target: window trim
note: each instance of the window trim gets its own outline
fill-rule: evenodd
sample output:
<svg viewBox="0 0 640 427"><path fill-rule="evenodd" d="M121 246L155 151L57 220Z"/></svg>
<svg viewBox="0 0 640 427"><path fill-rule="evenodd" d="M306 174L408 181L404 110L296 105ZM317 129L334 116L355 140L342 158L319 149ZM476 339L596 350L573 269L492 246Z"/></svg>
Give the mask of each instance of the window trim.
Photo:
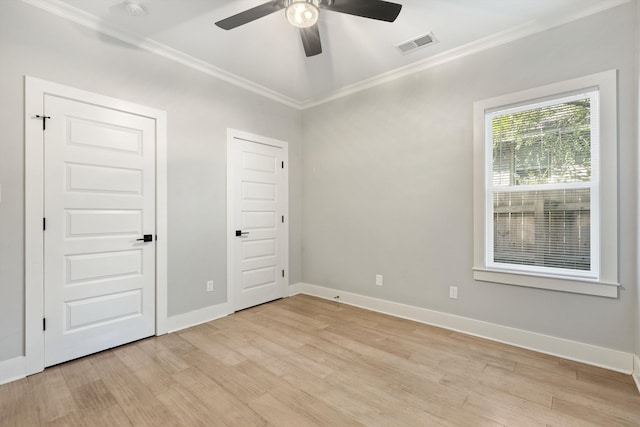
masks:
<svg viewBox="0 0 640 427"><path fill-rule="evenodd" d="M492 146L493 138L493 130L491 126L494 118L499 115L532 110L588 97L591 105L590 115L592 126L590 126L591 140L590 160L592 165L599 165L599 123L595 122L599 115L599 90L596 86L575 92L559 94L542 100L538 99L532 100L514 107L508 106L493 109L484 112L485 134L484 138L485 150L485 228L485 265L492 270L501 270L533 275L543 275L551 277L581 278L589 280L597 280L599 276L599 251L590 251L590 269L587 271L525 265L517 265L498 262L493 260L494 230L494 213L493 200L495 192L521 192L544 191L571 189L589 189L593 200L599 200L599 172L597 166L591 170L591 179L586 182L497 186L493 184L493 152L486 148ZM600 205L593 202L590 211L591 223L598 223ZM590 227L590 239L597 247L598 239L598 227Z"/></svg>
<svg viewBox="0 0 640 427"><path fill-rule="evenodd" d="M617 194L617 70L611 70L603 72L475 102L474 107L474 261L474 280L568 292L618 298L618 237L617 214L618 205ZM587 92L598 89L600 119L598 128L599 138L599 165L592 178L598 191L599 202L593 222L599 226L599 231L592 242L592 247L598 248L599 263L592 269L600 275L596 279L570 275L559 275L502 269L487 262L487 198L487 179L488 155L485 140L487 130L486 113L542 102L548 99L555 99L581 92Z"/></svg>

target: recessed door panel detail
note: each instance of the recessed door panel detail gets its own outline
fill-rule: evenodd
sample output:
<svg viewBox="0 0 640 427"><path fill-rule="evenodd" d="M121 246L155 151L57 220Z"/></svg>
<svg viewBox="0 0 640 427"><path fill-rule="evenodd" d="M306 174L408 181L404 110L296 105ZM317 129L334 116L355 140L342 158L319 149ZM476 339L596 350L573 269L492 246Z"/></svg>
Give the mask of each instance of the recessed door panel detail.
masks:
<svg viewBox="0 0 640 427"><path fill-rule="evenodd" d="M44 336L45 366L50 366L153 335L155 328L155 239L143 242L143 235L155 235L155 159L156 123L154 119L140 115L140 111L121 111L125 104L108 102L108 106L96 105L96 97L90 102L45 94L43 110L49 117L44 138L44 215L46 222L44 233L44 316L46 320L46 332Z"/></svg>
<svg viewBox="0 0 640 427"><path fill-rule="evenodd" d="M233 187L232 198L234 230L240 230L240 236L235 237L232 262L233 267L234 309L238 310L264 303L281 297L285 294L286 272L284 243L286 204L286 170L282 167L287 162L284 148L272 145L273 140L253 139L246 139L247 135L240 139L235 139L230 148L230 178Z"/></svg>
<svg viewBox="0 0 640 427"><path fill-rule="evenodd" d="M107 123L96 122L74 118L68 118L69 139L69 143L94 148L120 151L138 154L142 154L142 131L135 129L131 129L114 125Z"/></svg>
<svg viewBox="0 0 640 427"><path fill-rule="evenodd" d="M262 286L270 285L276 283L276 271L275 266L268 266L268 267L250 270L246 270L242 272L242 286L244 290L246 290Z"/></svg>
<svg viewBox="0 0 640 427"><path fill-rule="evenodd" d="M246 201L254 200L267 201L276 201L276 190L277 188L275 184L262 183L252 182L242 182L242 199Z"/></svg>
<svg viewBox="0 0 640 427"><path fill-rule="evenodd" d="M142 249L137 250L74 255L69 255L66 257L67 277L67 284L74 284L81 282L142 274Z"/></svg>
<svg viewBox="0 0 640 427"><path fill-rule="evenodd" d="M246 241L242 242L242 259L245 260L255 259L267 257L273 257L277 254L276 250L276 246L277 242L276 239L266 239L260 240Z"/></svg>
<svg viewBox="0 0 640 427"><path fill-rule="evenodd" d="M142 194L142 171L140 170L89 165L67 164L67 190L70 192L88 192L109 193L138 195Z"/></svg>
<svg viewBox="0 0 640 427"><path fill-rule="evenodd" d="M138 210L67 210L67 237L102 236L127 235L138 235L142 234L142 211Z"/></svg>
<svg viewBox="0 0 640 427"><path fill-rule="evenodd" d="M111 322L128 317L142 314L142 292L139 288L135 290L115 294L95 297L77 301L69 302L65 303L66 322L68 331L89 326L95 326L101 323Z"/></svg>
<svg viewBox="0 0 640 427"><path fill-rule="evenodd" d="M254 171L272 174L275 174L276 169L276 165L277 159L271 156L248 152L242 152L242 168L246 170Z"/></svg>
<svg viewBox="0 0 640 427"><path fill-rule="evenodd" d="M246 211L242 213L242 229L247 230L272 229L276 227L276 213L272 211Z"/></svg>

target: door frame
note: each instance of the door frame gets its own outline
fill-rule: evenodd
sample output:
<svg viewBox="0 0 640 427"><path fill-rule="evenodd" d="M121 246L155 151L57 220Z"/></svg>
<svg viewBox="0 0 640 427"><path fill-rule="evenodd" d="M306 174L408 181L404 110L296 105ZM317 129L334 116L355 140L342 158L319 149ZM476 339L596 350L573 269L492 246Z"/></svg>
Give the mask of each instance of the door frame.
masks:
<svg viewBox="0 0 640 427"><path fill-rule="evenodd" d="M289 267L289 192L288 175L289 165L288 146L287 142L242 131L228 128L227 133L227 249L227 302L230 314L235 312L235 295L234 282L235 260L234 256L235 252L234 247L237 238L235 234L236 226L234 219L235 215L234 208L234 186L237 176L237 171L234 166L233 157L235 142L239 140L276 147L282 149L282 158L284 162L283 175L284 214L285 218L281 233L282 245L282 264L285 274L282 283L281 297L287 296L286 290L288 289L290 272Z"/></svg>
<svg viewBox="0 0 640 427"><path fill-rule="evenodd" d="M167 333L167 252L168 244L167 221L167 118L166 112L99 94L82 90L25 75L25 102L24 109L25 149L25 322L25 369L27 376L44 370L44 337L43 328L44 306L44 237L43 228L44 206L44 138L42 128L42 121L34 119L36 114L43 115L42 109L45 94L84 102L150 118L156 122L156 155L155 159L156 173L156 234L161 237L156 242L156 252L155 267L156 271L155 334L160 335Z"/></svg>

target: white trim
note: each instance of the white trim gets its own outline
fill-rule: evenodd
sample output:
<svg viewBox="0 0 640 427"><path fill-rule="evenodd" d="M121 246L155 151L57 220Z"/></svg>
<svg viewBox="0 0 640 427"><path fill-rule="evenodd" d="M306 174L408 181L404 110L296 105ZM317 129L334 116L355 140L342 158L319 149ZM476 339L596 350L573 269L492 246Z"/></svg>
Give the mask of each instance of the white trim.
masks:
<svg viewBox="0 0 640 427"><path fill-rule="evenodd" d="M617 298L618 292L619 284L599 281L582 280L578 278L546 276L541 274L528 273L509 271L502 271L479 268L473 268L473 276L475 280L480 281L551 290L613 298Z"/></svg>
<svg viewBox="0 0 640 427"><path fill-rule="evenodd" d="M636 103L637 107L636 112L636 146L640 146L640 30L636 35L636 44L637 48L636 53L636 84ZM638 269L636 279L636 308L635 313L636 337L635 348L637 354L640 353L640 269ZM634 370L633 377L639 392L640 390L640 359L638 354L634 358ZM636 237L636 266L640 265L640 216L639 214L637 225L638 225ZM637 196L636 205L639 212L640 210L640 174L637 181ZM640 23L640 1L636 3L636 23ZM636 171L640 170L640 151L638 151L636 162Z"/></svg>
<svg viewBox="0 0 640 427"><path fill-rule="evenodd" d="M592 201L599 201L599 182L600 171L598 167L592 167L589 181L516 185L498 185L493 183L493 153L490 147L494 147L493 130L493 122L496 118L520 112L536 110L581 99L588 99L590 104L590 165L599 165L600 142L599 119L600 115L599 102L599 88L592 88L569 94L563 93L546 97L541 100L525 100L516 106L506 106L485 110L485 213L485 264L488 270L500 270L517 274L546 276L572 280L586 280L598 283L600 262L600 250L590 250L590 270L579 270L567 268L548 267L533 265L520 265L494 261L494 196L499 193L507 193L526 192L530 193L559 190L589 190ZM590 240L592 248L599 248L600 210L600 203L590 203ZM544 284L544 288L556 289L552 281ZM617 297L617 290L614 290L612 297ZM558 289L564 290L570 286L565 286ZM478 279L475 273L474 278Z"/></svg>
<svg viewBox="0 0 640 427"><path fill-rule="evenodd" d="M191 327L217 319L221 318L233 313L233 310L229 303L225 302L217 305L211 306L185 313L169 317L167 321L168 332L171 333Z"/></svg>
<svg viewBox="0 0 640 427"><path fill-rule="evenodd" d="M302 109L310 108L386 83L429 69L499 46L566 24L573 21L593 15L629 2L631 0L601 0L597 4L582 10L575 10L569 14L556 16L553 20L547 22L531 21L516 27L476 40L472 42L449 50L422 60L370 78L337 90L325 97L303 101L300 105Z"/></svg>
<svg viewBox="0 0 640 427"><path fill-rule="evenodd" d="M83 11L60 0L21 0L24 2L76 23L120 40L137 47L204 73L236 86L300 110L300 102L246 79L212 65L206 62L148 38L142 38L111 24L99 17Z"/></svg>
<svg viewBox="0 0 640 427"><path fill-rule="evenodd" d="M474 127L473 134L474 182L473 186L474 202L474 279L512 285L523 286L614 298L618 298L618 242L617 213L618 209L617 170L617 70L609 70L598 73L495 97L475 102L473 107ZM599 205L600 210L595 209L596 214L591 220L599 226L599 236L591 239L592 247L599 249L599 265L592 269L599 272L599 276L596 280L588 279L580 281L574 278L536 274L537 281L530 272L512 270L508 272L504 270L492 269L487 259L488 253L486 242L492 240L492 235L487 226L487 218L491 218L486 191L489 179L486 171L492 169L489 164L490 158L485 137L487 132L485 116L488 112L542 99L552 99L562 94L566 94L598 88L600 119L598 126L600 150L598 163L599 169L593 172L593 180L598 181L592 188L593 193L592 200Z"/></svg>
<svg viewBox="0 0 640 427"><path fill-rule="evenodd" d="M281 296L286 297L288 293L290 272L289 265L289 225L290 221L289 212L289 155L287 142L234 129L228 127L227 132L227 195L226 199L227 207L227 300L233 312L235 308L233 283L235 267L234 250L236 225L234 220L235 216L234 207L234 185L236 178L236 173L232 159L234 141L239 140L268 145L282 149L282 159L284 163L283 191L284 199L284 211L285 221L282 230L282 263L285 274Z"/></svg>
<svg viewBox="0 0 640 427"><path fill-rule="evenodd" d="M42 371L44 367L44 338L42 328L42 321L44 310L44 276L42 219L44 210L43 197L44 192L43 179L43 134L41 121L31 119L37 114L43 115L43 101L45 93L126 111L156 120L156 234L160 237L156 244L156 335L167 333L167 263L168 241L167 214L167 123L166 112L137 104L31 77L25 76L25 281L25 370L27 375Z"/></svg>
<svg viewBox="0 0 640 427"><path fill-rule="evenodd" d="M634 367L632 375L633 378L637 388L640 393L640 359L638 355L634 355L634 360L633 358L634 363Z"/></svg>
<svg viewBox="0 0 640 427"><path fill-rule="evenodd" d="M44 243L41 222L44 215L44 204L43 200L44 190L44 174L42 161L44 157L43 144L43 133L40 125L30 118L36 113L44 116L43 107L43 95L45 89L39 80L26 77L25 82L25 198L25 368L27 375L44 370L44 337L42 331L42 319L44 311L43 281L44 262L43 251Z"/></svg>
<svg viewBox="0 0 640 427"><path fill-rule="evenodd" d="M297 283L289 285L288 290L288 294L285 296L293 296L301 293L301 288L303 284L304 283L298 282Z"/></svg>
<svg viewBox="0 0 640 427"><path fill-rule="evenodd" d="M384 300L305 283L297 284L301 293L347 304L455 331L563 358L623 373L629 374L633 371L634 355L630 353L519 329L428 309Z"/></svg>
<svg viewBox="0 0 640 427"><path fill-rule="evenodd" d="M25 362L25 356L21 356L15 358L0 362L0 385L2 385L14 381L22 379L26 377Z"/></svg>
<svg viewBox="0 0 640 427"><path fill-rule="evenodd" d="M167 130L167 112L159 110L153 110L152 114L155 114L156 128L156 242L156 335L162 335L168 332L167 320L168 312L168 248L169 244L168 221L168 162L167 145L168 141Z"/></svg>
<svg viewBox="0 0 640 427"><path fill-rule="evenodd" d="M165 45L149 39L141 38L108 23L101 18L83 11L59 0L21 0L24 2L96 31L100 32L181 64L276 101L288 106L302 110L316 106L428 69L550 29L621 5L631 0L602 0L593 6L564 15L558 15L553 20L543 23L532 21L508 30L500 32L419 61L336 90L324 97L299 101L226 71Z"/></svg>

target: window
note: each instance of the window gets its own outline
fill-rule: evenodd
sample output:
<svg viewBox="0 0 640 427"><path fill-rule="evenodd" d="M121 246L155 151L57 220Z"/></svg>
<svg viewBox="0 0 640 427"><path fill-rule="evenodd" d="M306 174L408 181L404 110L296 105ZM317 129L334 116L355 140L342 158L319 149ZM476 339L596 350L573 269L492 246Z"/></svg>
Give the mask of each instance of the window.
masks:
<svg viewBox="0 0 640 427"><path fill-rule="evenodd" d="M598 91L583 93L485 113L487 167L485 172L487 181L486 200L487 215L486 246L487 266L510 270L518 270L572 276L597 278L597 251L591 250L592 232L597 233L597 227L591 227L592 194L597 203L597 178L592 171L592 165L597 167L598 139L597 125L598 109Z"/></svg>
<svg viewBox="0 0 640 427"><path fill-rule="evenodd" d="M474 105L475 253L474 277L479 280L606 296L617 297L617 240L616 103L615 99L616 71L611 71L479 102Z"/></svg>

